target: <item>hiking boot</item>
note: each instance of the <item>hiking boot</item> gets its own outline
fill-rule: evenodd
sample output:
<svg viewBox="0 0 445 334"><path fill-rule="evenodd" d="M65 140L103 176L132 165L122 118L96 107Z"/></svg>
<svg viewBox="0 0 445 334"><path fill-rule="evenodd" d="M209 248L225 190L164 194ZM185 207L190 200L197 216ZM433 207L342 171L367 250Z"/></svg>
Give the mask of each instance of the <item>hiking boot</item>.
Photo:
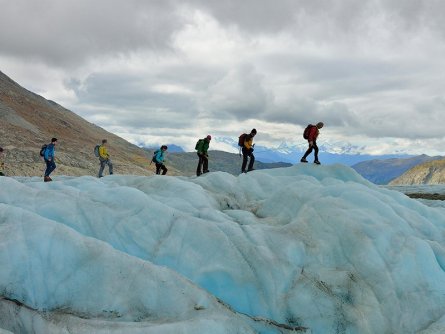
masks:
<svg viewBox="0 0 445 334"><path fill-rule="evenodd" d="M320 163L317 159L316 161L315 159L314 164L316 164L320 165Z"/></svg>
<svg viewBox="0 0 445 334"><path fill-rule="evenodd" d="M250 168L246 171L249 172L255 170L255 168Z"/></svg>
<svg viewBox="0 0 445 334"><path fill-rule="evenodd" d="M304 158L301 158L300 162L305 163L309 162Z"/></svg>
<svg viewBox="0 0 445 334"><path fill-rule="evenodd" d="M203 173L208 173L210 171L208 170L204 170Z"/></svg>
<svg viewBox="0 0 445 334"><path fill-rule="evenodd" d="M44 176L44 182L49 182L53 180L48 176Z"/></svg>

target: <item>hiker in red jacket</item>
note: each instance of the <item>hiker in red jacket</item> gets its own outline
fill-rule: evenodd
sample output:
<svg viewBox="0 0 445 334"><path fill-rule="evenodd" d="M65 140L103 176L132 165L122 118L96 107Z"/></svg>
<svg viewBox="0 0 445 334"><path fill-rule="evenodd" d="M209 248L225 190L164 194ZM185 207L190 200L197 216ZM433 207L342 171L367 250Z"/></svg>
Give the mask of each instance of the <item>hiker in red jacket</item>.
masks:
<svg viewBox="0 0 445 334"><path fill-rule="evenodd" d="M316 140L319 134L319 129L320 129L324 126L323 122L319 122L315 125L310 126L308 130L309 132L307 136L307 139L309 144L309 148L301 159L300 161L304 163L308 162L306 159L309 154L314 150L314 159L315 157L314 163L316 164L320 164L320 163L318 159L318 151L319 151L318 147L316 143Z"/></svg>

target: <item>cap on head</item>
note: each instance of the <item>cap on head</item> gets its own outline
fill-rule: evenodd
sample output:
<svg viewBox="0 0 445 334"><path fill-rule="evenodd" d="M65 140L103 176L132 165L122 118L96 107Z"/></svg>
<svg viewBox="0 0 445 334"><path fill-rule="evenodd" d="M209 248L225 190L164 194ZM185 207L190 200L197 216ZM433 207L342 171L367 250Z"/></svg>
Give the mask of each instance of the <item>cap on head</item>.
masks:
<svg viewBox="0 0 445 334"><path fill-rule="evenodd" d="M107 143L107 139L103 139L102 141L102 145L103 144Z"/></svg>
<svg viewBox="0 0 445 334"><path fill-rule="evenodd" d="M51 142L56 142L57 140L57 138L53 137L51 140Z"/></svg>
<svg viewBox="0 0 445 334"><path fill-rule="evenodd" d="M207 138L209 140L211 140L212 136L211 138L211 135L207 135L206 139Z"/></svg>
<svg viewBox="0 0 445 334"><path fill-rule="evenodd" d="M325 125L324 124L323 122L318 122L316 125L316 127L320 129L321 128Z"/></svg>
<svg viewBox="0 0 445 334"><path fill-rule="evenodd" d="M257 131L254 127L251 131L251 134L257 134Z"/></svg>
<svg viewBox="0 0 445 334"><path fill-rule="evenodd" d="M168 148L168 146L164 145L163 146L162 144L161 149L163 149L167 150Z"/></svg>

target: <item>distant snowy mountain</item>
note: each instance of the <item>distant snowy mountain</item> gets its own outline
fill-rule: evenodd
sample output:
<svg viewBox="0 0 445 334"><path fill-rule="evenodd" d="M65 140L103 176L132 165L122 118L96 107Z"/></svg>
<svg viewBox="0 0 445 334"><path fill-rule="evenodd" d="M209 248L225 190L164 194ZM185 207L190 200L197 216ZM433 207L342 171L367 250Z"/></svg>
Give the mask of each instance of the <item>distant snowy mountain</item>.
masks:
<svg viewBox="0 0 445 334"><path fill-rule="evenodd" d="M349 166L351 166L360 162L369 160L378 159L405 158L412 157L409 155L400 154L378 155L370 155L358 153L363 151L362 147L341 143L324 143L319 146L319 160L324 164L331 164L340 163ZM254 154L257 160L270 163L275 162L299 163L302 156L307 149L308 148L307 143L302 142L298 144L291 144L284 142L276 147L268 147L259 145L255 145ZM235 139L227 137L219 137L215 139L231 146L237 148L237 142ZM313 156L308 157L312 158Z"/></svg>
<svg viewBox="0 0 445 334"><path fill-rule="evenodd" d="M174 153L185 152L185 150L180 146L173 144L164 144L168 146L168 152L170 153ZM139 144L136 146L138 146L150 152L156 150L161 146L159 145L151 145Z"/></svg>

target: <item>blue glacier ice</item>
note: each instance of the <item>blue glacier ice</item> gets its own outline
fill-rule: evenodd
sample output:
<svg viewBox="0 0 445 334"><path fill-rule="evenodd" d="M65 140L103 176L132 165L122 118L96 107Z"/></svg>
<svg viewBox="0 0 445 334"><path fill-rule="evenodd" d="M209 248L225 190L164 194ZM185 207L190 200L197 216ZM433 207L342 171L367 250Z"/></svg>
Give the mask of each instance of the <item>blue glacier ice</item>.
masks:
<svg viewBox="0 0 445 334"><path fill-rule="evenodd" d="M56 176L52 183L44 183L38 178L0 178L0 333L263 333L416 333L429 334L445 332L445 209L427 206L398 192L371 184L351 169L342 165L322 166L301 164L286 168L256 171L238 176L216 171L198 177L153 176L149 177L116 175L101 178Z"/></svg>

